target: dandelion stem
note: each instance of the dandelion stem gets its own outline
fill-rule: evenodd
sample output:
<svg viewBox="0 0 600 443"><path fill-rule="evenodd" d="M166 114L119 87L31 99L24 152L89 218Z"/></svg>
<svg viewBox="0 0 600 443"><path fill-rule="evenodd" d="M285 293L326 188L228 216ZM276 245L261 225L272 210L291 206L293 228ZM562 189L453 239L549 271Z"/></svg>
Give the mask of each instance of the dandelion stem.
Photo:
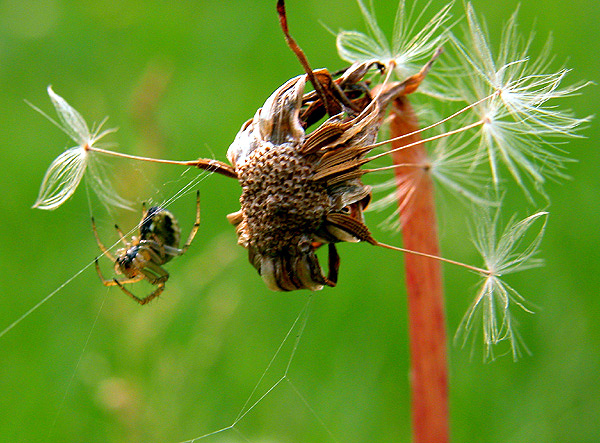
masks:
<svg viewBox="0 0 600 443"><path fill-rule="evenodd" d="M290 49L294 52L305 71L310 81L322 102L329 115L332 116L336 114L331 106L324 91L323 87L316 77L311 67L305 54L290 34L289 32L284 0L278 0L277 5L277 10L280 22L280 26L284 34L286 42Z"/></svg>
<svg viewBox="0 0 600 443"><path fill-rule="evenodd" d="M444 307L444 299L440 261L430 259L439 257L432 180L424 169L419 175L406 168L395 168L395 173L399 191L407 180L412 184L410 194L397 193L404 246L412 251L405 257L406 282L408 297L410 356L411 364L411 406L414 443L449 443L448 369L446 351L447 344ZM395 164L414 163L423 163L427 161L424 140L420 140L417 119L407 97L399 97L392 104L390 130L393 137L391 153Z"/></svg>
<svg viewBox="0 0 600 443"><path fill-rule="evenodd" d="M161 159L151 158L121 153L100 148L87 146L88 151L96 152L101 154L140 161L144 161L156 163L178 165L195 167L209 171L214 172L233 178L237 178L235 171L231 166L218 160L201 158L196 160L186 161L181 161Z"/></svg>

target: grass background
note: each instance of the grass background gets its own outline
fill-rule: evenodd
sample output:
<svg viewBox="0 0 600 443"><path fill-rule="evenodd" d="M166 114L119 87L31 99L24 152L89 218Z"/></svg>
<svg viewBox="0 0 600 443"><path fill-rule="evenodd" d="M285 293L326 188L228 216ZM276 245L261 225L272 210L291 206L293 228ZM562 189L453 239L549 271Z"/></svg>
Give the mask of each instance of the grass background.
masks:
<svg viewBox="0 0 600 443"><path fill-rule="evenodd" d="M117 1L1 0L0 5L0 140L3 177L1 239L0 329L5 328L49 294L52 298L0 339L0 435L3 442L180 442L230 425L308 298L306 293L270 293L248 262L224 216L238 208L239 186L226 178L213 176L201 181L202 219L200 233L185 257L168 264L172 277L161 299L145 307L138 306L117 290L102 287L91 264L98 251L90 227L90 206L83 187L67 205L52 213L31 209L46 167L69 143L68 138L25 104L23 98L54 115L45 88L50 84L91 122L110 115L109 125L121 128L109 138L124 152L178 159L213 156L221 160L239 128L275 88L302 70L281 38L273 1ZM546 267L511 277L510 282L538 306L536 315L521 316L521 332L533 354L514 364L508 356L486 365L468 349L450 347L452 431L455 442L591 442L599 439L600 387L598 376L600 339L598 250L599 232L598 125L594 124L566 148L577 162L568 166L572 181L549 185L551 215L543 249ZM309 320L288 375L293 384L281 384L233 429L203 440L213 442L366 442L410 441L406 307L401 256L365 245L341 245L342 266L339 286L314 295ZM519 23L527 31L535 21L537 49L552 31L557 60L575 69L569 80L599 80L598 58L600 10L595 0L549 1L522 4ZM350 0L306 0L287 3L291 31L316 67L340 68L332 36L322 27L365 30L356 4ZM167 199L197 174L168 166L157 168L121 161L110 162L121 188L140 208L142 201ZM439 206L444 256L478 264L465 235L464 219L451 200ZM463 271L446 267L448 327L452 336L473 295L474 280ZM106 211L92 199L91 205L106 243L117 240L112 223L128 228L138 221L140 212ZM495 37L518 2L474 1ZM599 102L598 87L590 87L567 103L581 116L595 113ZM193 195L189 193L171 206L186 234L193 221ZM266 377L261 393L281 376L291 349L287 345ZM396 2L377 2L378 18L390 30ZM400 237L376 228L383 215L368 215L376 237L399 244ZM135 293L151 289L139 284Z"/></svg>

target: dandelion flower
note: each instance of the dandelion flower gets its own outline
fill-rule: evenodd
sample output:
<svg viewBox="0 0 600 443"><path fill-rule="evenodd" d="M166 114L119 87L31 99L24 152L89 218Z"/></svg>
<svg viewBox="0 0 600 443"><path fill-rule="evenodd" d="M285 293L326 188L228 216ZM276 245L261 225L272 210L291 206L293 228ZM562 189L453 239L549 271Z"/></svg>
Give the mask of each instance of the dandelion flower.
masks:
<svg viewBox="0 0 600 443"><path fill-rule="evenodd" d="M106 119L96 128L89 129L82 116L49 86L47 90L51 100L57 112L60 123L53 120L35 106L31 106L47 118L69 136L78 145L66 150L52 162L45 175L34 208L49 210L56 209L72 196L87 170L92 188L104 204L126 208L130 207L129 203L118 196L106 176L104 168L92 151L96 143L107 134L115 131L117 129L108 129L101 131L101 127Z"/></svg>

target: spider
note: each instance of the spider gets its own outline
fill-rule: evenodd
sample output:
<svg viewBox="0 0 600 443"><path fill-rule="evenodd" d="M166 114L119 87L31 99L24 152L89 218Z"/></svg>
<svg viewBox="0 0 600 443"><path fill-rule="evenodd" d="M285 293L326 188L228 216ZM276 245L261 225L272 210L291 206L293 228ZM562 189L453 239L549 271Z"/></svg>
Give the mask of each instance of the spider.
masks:
<svg viewBox="0 0 600 443"><path fill-rule="evenodd" d="M115 273L124 275L125 279L104 279L98 264L98 257L95 261L96 269L101 280L105 286L119 286L128 296L141 305L145 305L162 293L170 274L162 266L175 257L184 254L192 242L198 230L200 222L200 200L198 191L196 195L196 219L185 245L180 250L179 245L181 231L177 221L172 213L163 208L156 206L150 207L147 211L144 203L142 219L139 226L139 236L133 236L130 242L126 241L123 233L117 225L114 225L125 247L118 250L116 258L111 254L101 241L98 235L94 219L92 216L92 228L98 244L101 250L114 264ZM152 293L143 298L137 297L122 285L138 282L145 279L157 287Z"/></svg>

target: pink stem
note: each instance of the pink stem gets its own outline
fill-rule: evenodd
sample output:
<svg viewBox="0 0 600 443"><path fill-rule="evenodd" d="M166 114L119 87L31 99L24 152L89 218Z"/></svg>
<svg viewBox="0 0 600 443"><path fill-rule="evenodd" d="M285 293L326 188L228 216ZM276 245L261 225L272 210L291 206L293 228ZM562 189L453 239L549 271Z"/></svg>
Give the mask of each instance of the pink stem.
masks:
<svg viewBox="0 0 600 443"><path fill-rule="evenodd" d="M427 257L405 254L405 266L408 297L410 347L411 361L411 384L412 396L411 403L414 443L449 443L448 372L446 350L447 342L445 325L444 300L440 262ZM437 256L439 255L432 181L426 168L399 168L395 169L403 237L405 248ZM392 104L390 127L392 138L418 131L418 122L407 97L400 97ZM419 143L408 149L401 149L392 153L394 164L416 163L427 164L427 154L423 143ZM420 136L416 133L392 143L393 149L420 141Z"/></svg>

